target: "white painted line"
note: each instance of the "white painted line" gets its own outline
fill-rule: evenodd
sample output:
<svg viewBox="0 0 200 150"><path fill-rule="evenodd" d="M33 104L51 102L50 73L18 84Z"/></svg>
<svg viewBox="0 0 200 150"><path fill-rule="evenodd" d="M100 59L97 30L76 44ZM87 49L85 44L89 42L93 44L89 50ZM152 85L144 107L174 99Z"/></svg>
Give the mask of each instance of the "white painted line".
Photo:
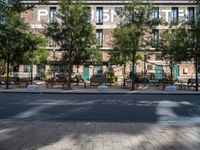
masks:
<svg viewBox="0 0 200 150"><path fill-rule="evenodd" d="M35 115L39 113L39 111L41 111L50 107L50 105L44 105L40 106L37 106L27 111L20 113L17 115L11 118L16 118L21 119L30 117Z"/></svg>

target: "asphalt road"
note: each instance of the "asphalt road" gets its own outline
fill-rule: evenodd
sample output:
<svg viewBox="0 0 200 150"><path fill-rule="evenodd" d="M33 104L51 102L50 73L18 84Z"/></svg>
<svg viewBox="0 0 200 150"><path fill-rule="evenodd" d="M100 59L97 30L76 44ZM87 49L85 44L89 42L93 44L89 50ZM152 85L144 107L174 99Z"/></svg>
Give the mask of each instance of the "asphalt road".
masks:
<svg viewBox="0 0 200 150"><path fill-rule="evenodd" d="M131 95L127 94L119 95L109 94L105 95L101 94L35 94L3 93L0 93L0 120L6 120L39 121L57 121L61 122L72 121L97 121L120 122L138 122L142 123L153 122L174 121L200 123L200 95Z"/></svg>

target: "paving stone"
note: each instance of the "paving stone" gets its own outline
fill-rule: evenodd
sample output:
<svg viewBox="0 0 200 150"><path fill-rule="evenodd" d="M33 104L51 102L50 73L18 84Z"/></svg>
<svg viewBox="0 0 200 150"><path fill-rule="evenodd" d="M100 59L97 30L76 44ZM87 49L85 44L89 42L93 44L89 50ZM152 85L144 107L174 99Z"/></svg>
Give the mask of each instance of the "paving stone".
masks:
<svg viewBox="0 0 200 150"><path fill-rule="evenodd" d="M199 142L200 142L199 126L183 126L166 124L146 123L106 123L98 122L100 123L69 122L65 122L61 123L57 122L50 122L46 123L42 122L8 122L0 121L0 150L17 150L21 149L26 150L90 150L156 150L199 150L200 146Z"/></svg>

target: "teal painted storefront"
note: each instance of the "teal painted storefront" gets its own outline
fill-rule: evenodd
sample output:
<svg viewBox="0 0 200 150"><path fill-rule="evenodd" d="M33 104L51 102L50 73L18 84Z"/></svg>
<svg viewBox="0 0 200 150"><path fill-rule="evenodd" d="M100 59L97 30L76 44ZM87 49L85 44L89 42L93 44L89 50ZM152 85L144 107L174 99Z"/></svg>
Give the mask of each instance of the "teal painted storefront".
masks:
<svg viewBox="0 0 200 150"><path fill-rule="evenodd" d="M176 80L178 79L179 75L179 66L177 65L176 64L173 68L173 79Z"/></svg>
<svg viewBox="0 0 200 150"><path fill-rule="evenodd" d="M162 79L163 75L163 66L161 65L156 65L155 70L155 79L157 80Z"/></svg>
<svg viewBox="0 0 200 150"><path fill-rule="evenodd" d="M130 67L130 72L129 76L131 79L132 73L132 69L133 71L132 67L133 68L131 65ZM134 68L134 75L137 75L137 69L136 71L137 67L135 65Z"/></svg>
<svg viewBox="0 0 200 150"><path fill-rule="evenodd" d="M89 80L89 66L85 65L83 71L83 79L86 80L84 81Z"/></svg>

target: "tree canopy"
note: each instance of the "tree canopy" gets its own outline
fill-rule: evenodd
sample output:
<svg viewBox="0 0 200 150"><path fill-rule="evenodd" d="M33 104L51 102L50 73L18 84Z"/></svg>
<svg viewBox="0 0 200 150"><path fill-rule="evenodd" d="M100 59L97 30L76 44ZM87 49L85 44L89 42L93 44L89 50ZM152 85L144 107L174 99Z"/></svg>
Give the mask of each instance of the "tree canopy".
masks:
<svg viewBox="0 0 200 150"><path fill-rule="evenodd" d="M160 22L158 21L153 20L151 16L152 12L152 6L149 2L145 5L141 4L141 2L137 0L132 0L131 2L126 5L125 6L122 11L120 18L120 23L118 24L116 29L114 29L113 36L113 41L112 47L113 45L113 50L111 53L111 61L120 64L124 64L128 62L128 61L132 62L133 68L133 72L134 70L134 66L137 60L137 52L142 48L146 46L145 43L145 39L144 35L149 32L151 28L152 28ZM134 89L134 77L133 75L132 82L132 89Z"/></svg>
<svg viewBox="0 0 200 150"><path fill-rule="evenodd" d="M72 66L76 64L80 64L86 60L90 59L90 54L89 56L87 50L91 51L91 47L94 46L95 42L95 37L93 33L93 27L90 23L90 13L87 7L86 3L83 2L79 0L75 1L71 0L61 0L60 7L57 13L57 15L58 21L53 23L48 24L47 31L47 36L52 37L55 42L59 45L61 49L65 54L65 58L66 64L68 67L68 71L69 75L68 80L68 88L71 89L71 80Z"/></svg>
<svg viewBox="0 0 200 150"><path fill-rule="evenodd" d="M39 37L36 36L29 32L29 28L30 29L28 24L24 22L23 18L22 18L20 13L23 9L19 8L14 4L3 3L1 4L0 19L0 27L1 25L0 32L0 59L4 60L7 64L7 82L6 88L9 88L9 81L8 83L9 77L9 68L10 64L19 63L23 60L26 53L31 51L33 52L37 48L39 43L40 43Z"/></svg>

